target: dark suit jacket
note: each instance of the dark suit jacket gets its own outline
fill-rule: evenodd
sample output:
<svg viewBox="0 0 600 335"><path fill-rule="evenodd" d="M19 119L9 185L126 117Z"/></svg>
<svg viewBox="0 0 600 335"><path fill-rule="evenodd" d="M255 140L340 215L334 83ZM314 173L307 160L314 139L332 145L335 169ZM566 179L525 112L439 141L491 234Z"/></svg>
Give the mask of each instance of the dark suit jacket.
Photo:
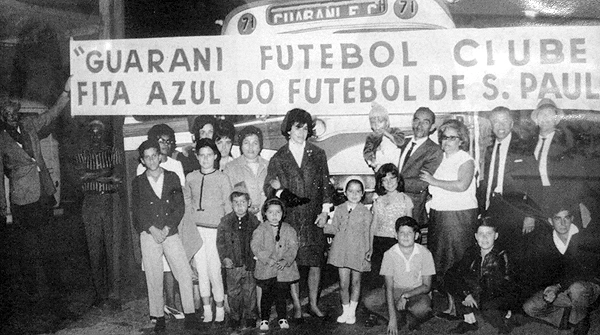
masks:
<svg viewBox="0 0 600 335"><path fill-rule="evenodd" d="M574 146L572 134L568 131L559 128L557 129L549 146L547 158L547 172L550 186L543 186L538 167L539 162L534 159L529 159L527 163L532 165L530 169L534 171L534 178L523 178L523 183L527 183L532 196L538 203L542 212L548 216L552 215L551 211L566 201L573 202L584 202L589 208L594 206L589 204L590 198L587 194L588 174L585 168L585 157L577 153L577 148ZM532 145L534 148L538 141L538 134L532 140ZM579 220L576 220L576 224L581 228Z"/></svg>
<svg viewBox="0 0 600 335"><path fill-rule="evenodd" d="M329 174L326 154L322 149L307 141L305 148L301 167L298 166L287 144L280 148L271 159L268 166L264 189L266 195L274 193L269 181L278 178L283 188L287 189L299 197L308 197L311 201L307 204L287 209L285 220L297 231L300 247L315 245L324 247L326 242L322 229L317 227L314 223L317 217L322 211L322 204L331 202L332 190L329 180Z"/></svg>
<svg viewBox="0 0 600 335"><path fill-rule="evenodd" d="M428 138L423 144L413 151L402 168L401 174L404 180L405 186L405 193L410 197L413 202L413 217L423 226L426 222L425 204L428 192L426 192L429 183L419 180L420 171L427 171L433 175L441 163L443 156L443 152L440 146ZM409 140L402 149L403 152L411 142Z"/></svg>
<svg viewBox="0 0 600 335"><path fill-rule="evenodd" d="M135 177L132 183L132 200L133 224L138 233L145 231L149 233L149 229L152 225L161 230L165 226L169 226L170 230L168 236L174 235L178 232L177 228L184 214L185 206L180 180L176 173L169 171L163 169L164 177L162 194L160 198L155 194L145 173Z"/></svg>

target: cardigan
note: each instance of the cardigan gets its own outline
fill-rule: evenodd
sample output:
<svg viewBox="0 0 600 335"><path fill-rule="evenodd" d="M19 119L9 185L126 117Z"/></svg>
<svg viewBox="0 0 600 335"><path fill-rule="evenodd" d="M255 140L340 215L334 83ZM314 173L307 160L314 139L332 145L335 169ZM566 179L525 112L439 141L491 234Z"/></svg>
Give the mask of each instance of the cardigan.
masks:
<svg viewBox="0 0 600 335"><path fill-rule="evenodd" d="M249 166L245 157L244 156L240 156L227 164L224 168L223 172L229 177L232 185L235 185L241 182L245 183L249 195L252 202L252 207L260 209L267 198L264 192L263 187L267 174L268 161L260 156L257 157L258 161L258 170L256 175ZM256 214L260 219L260 211Z"/></svg>
<svg viewBox="0 0 600 335"><path fill-rule="evenodd" d="M227 213L231 212L232 209L229 197L232 192L231 185L229 179L223 172L216 170L208 174L202 174L199 169L187 174L185 185L183 191L185 202L185 209L190 219L195 225L210 228L217 228L222 217Z"/></svg>
<svg viewBox="0 0 600 335"><path fill-rule="evenodd" d="M133 225L138 233L146 232L150 233L149 228L153 226L159 229L163 229L166 225L170 228L168 236L174 235L178 232L177 228L184 214L184 200L179 179L175 173L163 169L164 177L162 194L160 198L155 194L145 173L135 177L132 183L132 199Z"/></svg>
<svg viewBox="0 0 600 335"><path fill-rule="evenodd" d="M280 232L280 241L276 243L274 231L268 222L262 222L255 230L252 237L251 246L252 251L257 259L254 275L257 280L264 280L276 277L278 282L291 282L300 279L298 268L295 260L298 249L298 240L296 232L289 224L282 222ZM267 263L271 260L275 261L284 260L287 266L282 270L278 270Z"/></svg>

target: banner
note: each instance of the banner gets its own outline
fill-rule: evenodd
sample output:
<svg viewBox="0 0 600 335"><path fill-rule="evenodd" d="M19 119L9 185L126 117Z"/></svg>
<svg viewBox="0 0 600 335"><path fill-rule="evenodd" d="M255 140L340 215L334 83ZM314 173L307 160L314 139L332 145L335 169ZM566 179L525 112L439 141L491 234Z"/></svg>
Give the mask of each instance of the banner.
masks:
<svg viewBox="0 0 600 335"><path fill-rule="evenodd" d="M488 111L499 105L514 109L533 109L541 98L552 98L560 108L600 111L600 26L459 29L330 35L317 34L262 36L214 36L90 41L71 41L70 50L72 79L71 108L74 115L153 115L236 114L268 115L283 114L295 107L306 109L313 115L368 114L371 103L375 101L387 107L393 113L413 113L419 106L427 106L436 112Z"/></svg>

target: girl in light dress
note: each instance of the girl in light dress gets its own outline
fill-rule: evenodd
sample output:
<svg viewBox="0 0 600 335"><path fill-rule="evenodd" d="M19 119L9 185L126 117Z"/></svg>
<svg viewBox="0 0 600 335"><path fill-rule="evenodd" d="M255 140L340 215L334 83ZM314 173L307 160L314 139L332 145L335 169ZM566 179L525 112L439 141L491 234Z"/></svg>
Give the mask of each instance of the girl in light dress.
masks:
<svg viewBox="0 0 600 335"><path fill-rule="evenodd" d="M335 235L329 252L328 263L338 268L340 280L340 291L343 313L337 319L338 323L354 324L356 320L355 314L360 294L361 273L370 271L371 236L370 231L372 215L368 208L361 203L365 193L364 181L359 177L353 176L346 179L344 190L347 201L336 208L332 221L324 227L324 233ZM350 294L350 281L352 285L352 290Z"/></svg>

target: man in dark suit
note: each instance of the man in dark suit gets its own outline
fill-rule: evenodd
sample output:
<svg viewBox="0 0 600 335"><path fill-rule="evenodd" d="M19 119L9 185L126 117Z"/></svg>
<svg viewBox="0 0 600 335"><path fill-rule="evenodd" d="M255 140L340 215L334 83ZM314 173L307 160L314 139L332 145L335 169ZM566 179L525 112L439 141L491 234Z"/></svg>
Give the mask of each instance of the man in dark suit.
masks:
<svg viewBox="0 0 600 335"><path fill-rule="evenodd" d="M38 270L43 268L50 294L58 293L60 281L55 271L48 265L53 260L49 257L42 257L49 248L43 243L48 242L45 230L47 226L55 200L53 196L56 190L42 156L39 135L52 121L56 119L69 101L69 81L67 81L64 92L60 95L55 105L48 110L40 114L26 115L20 112L21 106L19 102L7 100L0 102L0 174L8 176L10 187L10 206L14 223L22 227L22 235L21 240L23 248L22 259L17 260L21 270L22 283L27 292L34 297L39 294L37 276ZM7 212L4 185L2 181L0 192L0 214L5 225Z"/></svg>
<svg viewBox="0 0 600 335"><path fill-rule="evenodd" d="M480 208L483 214L491 217L492 221L498 228L498 245L504 248L512 255L519 256L524 240L523 236L533 231L536 226L536 217L539 223L544 221L538 207L530 197L530 193L523 180L535 178L535 171L530 170L531 165L526 162L534 158L531 143L520 138L518 134L513 131L514 122L509 109L505 107L496 107L489 116L495 141L486 149L484 165L484 176L478 193Z"/></svg>
<svg viewBox="0 0 600 335"><path fill-rule="evenodd" d="M435 123L435 115L428 107L420 107L414 114L412 123L413 137L411 141L406 143L402 150L398 167L401 174L404 179L405 189L405 193L410 197L413 202L413 216L418 222L421 228L428 222L425 204L428 194L427 190L428 184L420 179L419 176L423 170L433 175L443 159L443 153L439 145L429 139L431 128Z"/></svg>
<svg viewBox="0 0 600 335"><path fill-rule="evenodd" d="M574 142L573 134L566 127L560 126L564 115L563 111L558 108L551 99L542 99L531 115L531 119L538 127L538 131L535 137L534 160L528 160L533 166L533 170L537 172L537 177L530 181L532 185L532 197L537 200L541 210L545 213L550 212L558 206L565 200L576 201L580 206L574 214L574 224L584 229L590 221L588 208L593 208L595 201L592 196L586 195L589 181L584 156L578 153L578 149ZM584 208L583 217L581 212L580 208Z"/></svg>

